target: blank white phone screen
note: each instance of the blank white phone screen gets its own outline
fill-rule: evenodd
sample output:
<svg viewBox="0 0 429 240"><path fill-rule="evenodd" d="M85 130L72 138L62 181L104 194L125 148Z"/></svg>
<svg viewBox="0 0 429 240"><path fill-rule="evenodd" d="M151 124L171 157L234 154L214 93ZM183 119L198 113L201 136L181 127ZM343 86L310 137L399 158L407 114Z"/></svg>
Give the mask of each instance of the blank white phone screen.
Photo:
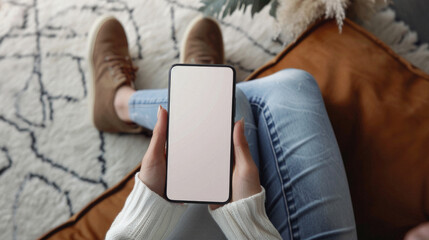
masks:
<svg viewBox="0 0 429 240"><path fill-rule="evenodd" d="M170 73L169 98L169 118L168 129L166 195L168 199L179 201L208 202L224 202L228 200L230 192L231 145L234 87L234 72L232 68L223 66L174 65Z"/></svg>

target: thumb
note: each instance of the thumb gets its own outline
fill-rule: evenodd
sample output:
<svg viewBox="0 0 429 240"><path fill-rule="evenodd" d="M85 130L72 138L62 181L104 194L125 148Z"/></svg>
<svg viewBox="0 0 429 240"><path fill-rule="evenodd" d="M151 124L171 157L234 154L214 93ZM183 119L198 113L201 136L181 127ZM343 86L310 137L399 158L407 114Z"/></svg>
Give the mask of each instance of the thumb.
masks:
<svg viewBox="0 0 429 240"><path fill-rule="evenodd" d="M152 156L156 159L164 157L165 151L166 136L167 120L167 116L168 114L166 110L160 106L159 105L157 116L158 119L154 129L150 144L148 148L148 152L152 154Z"/></svg>
<svg viewBox="0 0 429 240"><path fill-rule="evenodd" d="M244 120L242 119L238 121L237 121L234 126L233 138L234 148L235 162L240 165L244 163L249 163L249 160L253 162L247 141L244 134Z"/></svg>
<svg viewBox="0 0 429 240"><path fill-rule="evenodd" d="M243 199L258 193L261 191L258 168L256 166L253 160L250 152L249 147L244 134L244 123L243 119L235 124L233 140L234 142L234 151L235 163L233 175L233 188L232 201L236 201L240 199Z"/></svg>

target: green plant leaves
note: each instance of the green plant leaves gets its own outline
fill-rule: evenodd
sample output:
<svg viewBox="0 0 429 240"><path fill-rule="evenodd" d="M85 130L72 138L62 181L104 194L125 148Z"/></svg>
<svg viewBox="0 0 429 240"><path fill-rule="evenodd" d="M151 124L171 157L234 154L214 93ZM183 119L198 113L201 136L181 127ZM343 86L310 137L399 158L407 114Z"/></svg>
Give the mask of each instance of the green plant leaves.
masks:
<svg viewBox="0 0 429 240"><path fill-rule="evenodd" d="M201 0L202 6L198 9L206 15L224 18L228 15L232 14L237 10L241 10L244 12L246 11L247 7L251 7L251 16L253 17L255 13L259 12L267 5L271 2L271 6L270 13L271 16L276 17L276 12L278 5L278 0Z"/></svg>

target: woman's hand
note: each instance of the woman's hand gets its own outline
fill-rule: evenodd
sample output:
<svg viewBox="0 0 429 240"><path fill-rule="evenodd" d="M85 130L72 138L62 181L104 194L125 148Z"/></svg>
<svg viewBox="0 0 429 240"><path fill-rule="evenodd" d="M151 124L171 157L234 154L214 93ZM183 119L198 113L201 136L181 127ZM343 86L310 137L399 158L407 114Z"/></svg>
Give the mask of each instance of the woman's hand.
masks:
<svg viewBox="0 0 429 240"><path fill-rule="evenodd" d="M165 190L166 168L165 144L166 142L167 115L167 111L160 106L159 105L157 117L158 119L154 129L150 144L146 153L143 158L141 165L139 176L138 176L143 183L153 191L159 195L159 196L164 197Z"/></svg>
<svg viewBox="0 0 429 240"><path fill-rule="evenodd" d="M410 230L406 235L404 239L405 240L429 240L429 222L427 222L422 224Z"/></svg>
<svg viewBox="0 0 429 240"><path fill-rule="evenodd" d="M235 123L233 132L234 154L234 166L232 180L232 202L249 197L260 192L261 190L258 170L251 156L249 149L248 144L244 135L244 121L241 120ZM161 107L158 109L158 120L153 131L153 135L147 151L143 158L140 170L139 177L145 185L160 196L164 197L165 189L166 167L165 147L166 139L167 117L167 111ZM211 208L214 209L222 205L211 205Z"/></svg>
<svg viewBox="0 0 429 240"><path fill-rule="evenodd" d="M243 119L235 123L234 128L233 134L234 154L234 164L232 180L232 202L238 201L238 200L246 198L258 193L262 190L260 185L259 174L258 170L252 158L247 141L244 134L244 121ZM210 205L212 211L222 205Z"/></svg>

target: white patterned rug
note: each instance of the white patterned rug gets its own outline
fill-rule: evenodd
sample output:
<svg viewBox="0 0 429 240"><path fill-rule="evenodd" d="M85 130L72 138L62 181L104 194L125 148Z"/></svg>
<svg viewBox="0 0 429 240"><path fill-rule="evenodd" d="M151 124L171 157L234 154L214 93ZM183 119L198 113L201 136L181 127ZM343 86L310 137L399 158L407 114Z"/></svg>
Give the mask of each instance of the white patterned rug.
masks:
<svg viewBox="0 0 429 240"><path fill-rule="evenodd" d="M88 74L85 50L88 31L96 18L105 13L118 17L125 27L135 64L139 67L137 88L163 88L167 86L168 68L179 61L179 47L187 24L198 14L198 0L186 1L162 0L116 0L92 1L86 0L63 1L41 0L0 0L0 235L0 239L34 239L67 219L108 188L112 186L140 162L148 144L148 139L144 136L109 134L100 132L93 128L87 116L87 94ZM239 79L243 79L255 69L270 59L283 49L284 33L279 35L274 19L270 17L266 8L252 19L248 10L245 14L238 12L220 21L224 36L227 63L236 66ZM409 38L407 44L403 44L403 38L397 41L387 42L393 35L385 34L385 41L393 46L402 42L402 47L395 50L423 68L429 57L426 44L418 49L414 44L417 40L414 35ZM372 20L365 26L377 34L379 22L394 25L393 12L384 11L379 19ZM406 28L395 36L410 34Z"/></svg>

